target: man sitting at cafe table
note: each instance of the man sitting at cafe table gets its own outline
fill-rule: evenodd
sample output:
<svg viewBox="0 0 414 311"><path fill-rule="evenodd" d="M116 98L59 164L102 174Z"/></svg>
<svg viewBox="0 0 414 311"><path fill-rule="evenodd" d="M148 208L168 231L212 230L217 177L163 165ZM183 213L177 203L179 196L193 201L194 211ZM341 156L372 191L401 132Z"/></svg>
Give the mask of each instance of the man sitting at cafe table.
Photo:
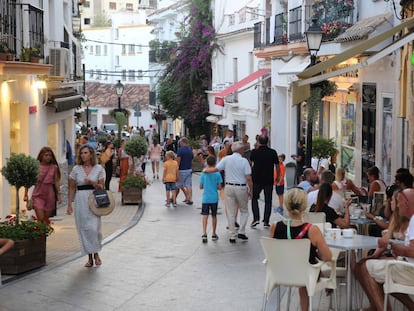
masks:
<svg viewBox="0 0 414 311"><path fill-rule="evenodd" d="M404 245L393 243L392 240L378 240L378 247L385 247L390 251L393 256L388 260L401 260L413 263L413 267L401 266L397 265L393 267L392 274L393 279L398 283L407 285L414 286L414 189L407 188L398 193L398 203L400 214L410 219L407 231ZM385 276L387 259L372 259L366 258L357 263L354 268L354 274L362 286L371 304L370 308L363 310L383 310L384 291L382 286L385 281ZM414 310L414 303L408 295L399 293L393 293L392 295L403 303L410 310Z"/></svg>

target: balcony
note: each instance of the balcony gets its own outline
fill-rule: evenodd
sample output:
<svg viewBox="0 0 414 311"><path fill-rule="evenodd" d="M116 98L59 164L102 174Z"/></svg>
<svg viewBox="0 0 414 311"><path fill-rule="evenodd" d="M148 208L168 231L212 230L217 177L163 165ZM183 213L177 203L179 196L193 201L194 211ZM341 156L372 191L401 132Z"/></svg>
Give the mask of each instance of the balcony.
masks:
<svg viewBox="0 0 414 311"><path fill-rule="evenodd" d="M13 0L4 0L0 2L0 46L15 58L20 58L24 47L31 50L36 50L38 55L44 56L44 15L43 10L37 8L29 4L21 4L17 3Z"/></svg>
<svg viewBox="0 0 414 311"><path fill-rule="evenodd" d="M283 45L289 43L304 41L304 36L303 31L307 29L312 18L316 18L324 33L323 41L329 41L334 39L339 35L346 31L354 23L355 9L353 0L315 0L312 5L305 5L293 8L289 8L287 12L282 12L270 17L266 18L264 22L256 23L254 27L254 49L261 49L272 46ZM272 30L270 26L273 21L274 27ZM302 19L305 15L305 20Z"/></svg>

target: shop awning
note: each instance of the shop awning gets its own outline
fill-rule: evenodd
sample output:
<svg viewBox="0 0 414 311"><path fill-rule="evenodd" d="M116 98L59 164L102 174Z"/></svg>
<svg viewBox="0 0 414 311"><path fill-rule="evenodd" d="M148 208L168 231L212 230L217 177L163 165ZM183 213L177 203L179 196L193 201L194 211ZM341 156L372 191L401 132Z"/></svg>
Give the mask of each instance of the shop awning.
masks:
<svg viewBox="0 0 414 311"><path fill-rule="evenodd" d="M269 69L261 69L256 71L224 90L219 93L215 93L214 96L219 97L225 97L236 91L242 87L250 83L255 80L260 78L266 75L270 74L271 70Z"/></svg>
<svg viewBox="0 0 414 311"><path fill-rule="evenodd" d="M65 89L50 90L48 96L48 100L46 104L47 106L54 107L56 112L60 112L70 110L75 108L79 108L81 105L82 96L76 92L73 88L63 88Z"/></svg>
<svg viewBox="0 0 414 311"><path fill-rule="evenodd" d="M407 27L409 28L414 26L414 18L409 18L411 19L404 20L401 24L383 32L380 34L370 39L366 40L343 52L327 60L306 69L301 73L297 75L301 80L292 82L292 103L297 104L307 99L310 95L310 84L319 82L339 75L348 72L367 66L379 60L397 49L414 40L414 33L410 33L402 37L375 54L369 57L362 62L355 65L324 73L326 71L330 68L337 65L342 62L347 60L360 54L385 40L389 37L394 35Z"/></svg>

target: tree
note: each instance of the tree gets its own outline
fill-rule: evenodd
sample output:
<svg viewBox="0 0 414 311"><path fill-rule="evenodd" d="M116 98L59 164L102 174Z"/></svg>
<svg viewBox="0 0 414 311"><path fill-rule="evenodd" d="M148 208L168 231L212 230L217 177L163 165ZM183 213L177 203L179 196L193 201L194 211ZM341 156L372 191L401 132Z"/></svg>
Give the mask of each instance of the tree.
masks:
<svg viewBox="0 0 414 311"><path fill-rule="evenodd" d="M181 40L170 56L170 60L164 73L160 80L158 91L158 100L172 118L183 117L186 123L186 126L191 128L191 136L195 136L204 132L208 124L205 119L208 113L208 103L207 96L205 92L211 86L211 59L213 51L220 48L216 43L215 34L215 30L212 25L211 1L201 0L189 0L190 11L190 15L185 19L189 26L187 31L183 30Z"/></svg>
<svg viewBox="0 0 414 311"><path fill-rule="evenodd" d="M18 154L12 153L10 157L6 159L6 164L1 170L2 174L10 184L16 188L16 226L19 225L20 203L19 195L19 191L21 187L29 188L34 185L35 185L38 179L39 169L39 161L30 156L26 156L25 154Z"/></svg>

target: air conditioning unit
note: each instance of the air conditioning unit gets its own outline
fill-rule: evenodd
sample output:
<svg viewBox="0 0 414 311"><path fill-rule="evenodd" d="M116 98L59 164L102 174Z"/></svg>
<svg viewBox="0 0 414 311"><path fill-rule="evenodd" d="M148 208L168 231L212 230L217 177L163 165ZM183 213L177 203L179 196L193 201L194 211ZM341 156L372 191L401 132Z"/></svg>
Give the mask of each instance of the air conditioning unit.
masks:
<svg viewBox="0 0 414 311"><path fill-rule="evenodd" d="M55 76L69 78L69 72L70 74L69 65L69 50L64 48L51 48L49 54L49 63L53 65L51 69L50 75Z"/></svg>

